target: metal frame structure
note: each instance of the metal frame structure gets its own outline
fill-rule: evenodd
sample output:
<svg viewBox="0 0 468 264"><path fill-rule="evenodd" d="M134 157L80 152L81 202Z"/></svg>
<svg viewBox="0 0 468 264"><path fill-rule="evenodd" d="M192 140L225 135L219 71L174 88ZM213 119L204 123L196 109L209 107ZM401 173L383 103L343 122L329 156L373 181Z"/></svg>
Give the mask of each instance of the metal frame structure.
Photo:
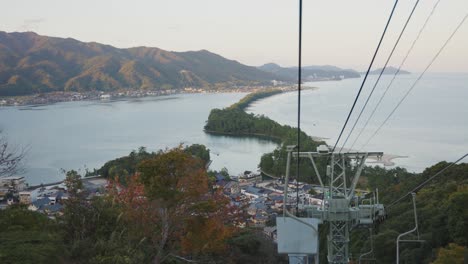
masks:
<svg viewBox="0 0 468 264"><path fill-rule="evenodd" d="M369 228L370 238L370 251L363 253L359 256L359 258L358 263L361 264L362 259L363 260L366 260L375 261L375 259L374 257L368 258L364 258L362 257L370 255L373 256L373 249L374 251L373 242L373 229L371 228Z"/></svg>
<svg viewBox="0 0 468 264"><path fill-rule="evenodd" d="M412 199L414 214L415 227L412 229L399 235L397 238L396 243L396 263L399 264L399 246L400 242L409 242L424 243L425 241L419 239L418 220L417 216L416 203L416 193L412 192L414 193L411 193L412 197ZM400 239L404 236L412 233L416 232L418 240L409 240L411 239L404 240Z"/></svg>
<svg viewBox="0 0 468 264"><path fill-rule="evenodd" d="M359 224L359 207L353 206L351 203L355 196L355 189L367 158L372 156L381 159L383 152L352 152L346 153L328 152L328 148L319 147L317 152L300 152L294 151L295 146L287 146L288 153L286 173L286 178L289 178L289 174L291 157L298 158L308 158L311 162L321 187L325 190L324 182L315 162L315 158L322 157L326 157L330 158L330 165L327 166L326 181L329 195L324 196L324 202L321 207L313 207L309 208L308 214L325 222L329 222L328 247L328 254L327 258L329 263L342 264L349 262L349 233L351 229ZM356 168L353 177L348 177L346 173L346 165L353 161ZM287 190L287 180L285 183L285 190Z"/></svg>

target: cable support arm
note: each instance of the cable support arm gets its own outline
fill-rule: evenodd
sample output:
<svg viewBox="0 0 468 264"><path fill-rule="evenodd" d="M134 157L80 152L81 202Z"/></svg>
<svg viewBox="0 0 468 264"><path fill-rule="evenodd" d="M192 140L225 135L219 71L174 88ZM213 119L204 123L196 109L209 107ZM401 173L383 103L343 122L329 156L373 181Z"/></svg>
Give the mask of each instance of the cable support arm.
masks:
<svg viewBox="0 0 468 264"><path fill-rule="evenodd" d="M407 242L407 240L400 240L400 238L404 236L412 233L415 231L417 232L418 242L420 242L419 238L418 223L416 205L416 193L411 193L412 197L413 206L414 214L415 227L412 229L399 235L397 238L396 245L396 263L399 264L399 243L402 242ZM411 241L415 241L415 242L417 241L413 240Z"/></svg>

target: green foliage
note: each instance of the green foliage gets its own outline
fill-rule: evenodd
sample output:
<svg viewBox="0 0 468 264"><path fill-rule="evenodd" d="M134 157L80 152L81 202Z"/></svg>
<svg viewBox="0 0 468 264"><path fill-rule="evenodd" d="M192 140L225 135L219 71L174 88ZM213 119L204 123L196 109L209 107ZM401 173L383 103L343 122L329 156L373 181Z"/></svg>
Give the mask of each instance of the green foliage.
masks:
<svg viewBox="0 0 468 264"><path fill-rule="evenodd" d="M228 169L225 167L224 167L220 170L220 174L224 177L226 181L230 181L231 180Z"/></svg>
<svg viewBox="0 0 468 264"><path fill-rule="evenodd" d="M63 245L61 232L56 222L47 218L46 216L40 213L30 211L23 207L19 206L15 206L4 210L0 210L0 246L0 263L12 264L15 263L60 263L67 255L66 249Z"/></svg>
<svg viewBox="0 0 468 264"><path fill-rule="evenodd" d="M81 179L81 175L78 174L75 170L71 170L71 171L66 172L66 177L64 181L64 183L67 188L68 192L72 195L77 195L79 191L83 189L83 184Z"/></svg>
<svg viewBox="0 0 468 264"><path fill-rule="evenodd" d="M447 246L452 242L466 248L467 244L468 222L468 211L466 205L468 201L468 164L457 164L431 181L422 189L418 190L416 198L418 214L420 237L427 242L422 244L416 243L405 243L401 244L400 256L402 263L428 263L432 261L433 251L438 248ZM376 167L366 167L363 172L363 177L370 189L379 188L380 202L387 205L404 195L449 164L445 162L441 162L418 174L410 173L401 168L387 169ZM384 223L378 226L377 233L374 238L375 255L380 263L395 263L395 243L397 235L414 228L414 218L411 200L411 195L407 197L387 210L388 218ZM361 252L363 247L369 246L357 243L351 246L351 252ZM416 236L409 235L406 239L416 239ZM355 233L353 238L360 235Z"/></svg>
<svg viewBox="0 0 468 264"><path fill-rule="evenodd" d="M136 171L137 164L144 160L149 158L155 155L155 153L148 153L144 147L140 147L138 151L132 151L129 155L106 162L97 172L99 174L106 178L115 179L117 178L121 183L125 183L128 176L133 175Z"/></svg>
<svg viewBox="0 0 468 264"><path fill-rule="evenodd" d="M270 97L270 96L282 93L282 90L272 89L271 90L267 90L248 94L248 95L243 98L238 102L234 104L229 107L231 109L236 109L244 110L253 102L263 98Z"/></svg>
<svg viewBox="0 0 468 264"><path fill-rule="evenodd" d="M437 259L432 263L435 264L441 264L466 263L466 256L468 255L468 251L467 248L453 243L451 243L445 248L443 248L439 250Z"/></svg>
<svg viewBox="0 0 468 264"><path fill-rule="evenodd" d="M76 263L148 263L149 259L145 252L145 245L140 243L141 238L135 239L128 230L129 228L122 218L122 208L107 198L97 197L88 202L82 200L67 204L64 211L64 215L60 218L61 222L61 228L65 234L64 239L65 244L69 249L70 254L69 258Z"/></svg>
<svg viewBox="0 0 468 264"><path fill-rule="evenodd" d="M229 243L231 246L232 255L230 257L233 263L263 263L267 264L272 263L288 263L288 260L286 256L278 254L276 245L272 241L268 239L259 231L253 229L249 229L240 233L236 236L231 239Z"/></svg>
<svg viewBox="0 0 468 264"><path fill-rule="evenodd" d="M158 199L171 204L175 204L185 197L190 190L181 188L183 186L185 180L193 175L198 176L203 167L199 159L193 159L191 155L179 148L155 156L150 159L145 160L138 165L138 170L140 173L140 179L144 186L146 196L150 199Z"/></svg>
<svg viewBox="0 0 468 264"><path fill-rule="evenodd" d="M187 146L185 149L185 151L193 156L200 158L206 166L210 161L210 150L206 148L207 147L201 144L192 144L194 145Z"/></svg>
<svg viewBox="0 0 468 264"><path fill-rule="evenodd" d="M261 159L259 166L263 171L279 176L284 174L286 166L287 157L286 146L297 144L297 129L286 125L281 125L265 116L261 115L248 114L244 110L249 104L256 100L279 93L280 92L276 90L261 92L250 94L245 97L238 102L225 109L212 109L205 127L207 133L231 135L236 136L251 136L265 138L281 143L281 146L271 153L264 154ZM301 151L315 151L318 145L326 143L323 142L316 142L309 136L300 130ZM300 180L308 182L312 182L311 175L315 175L309 161L305 160L300 160ZM325 165L324 161L318 159L319 168L323 169ZM291 172L294 176L296 168L293 165Z"/></svg>
<svg viewBox="0 0 468 264"><path fill-rule="evenodd" d="M447 218L448 226L448 231L454 242L460 245L468 246L468 209L467 205L468 199L468 186L465 185L464 188L460 188L460 190L455 192L451 194L447 203L448 211L448 220Z"/></svg>
<svg viewBox="0 0 468 264"><path fill-rule="evenodd" d="M125 184L127 181L128 177L136 173L137 171L137 165L143 161L154 157L161 154L163 151L161 150L157 152L148 152L145 147L140 147L137 151L133 151L127 156L121 157L107 162L99 169L96 172L106 178L111 179L117 179L120 183ZM198 144L195 144L185 147L184 151L192 155L201 159L205 165L209 162L210 158L210 154L209 150L204 145Z"/></svg>

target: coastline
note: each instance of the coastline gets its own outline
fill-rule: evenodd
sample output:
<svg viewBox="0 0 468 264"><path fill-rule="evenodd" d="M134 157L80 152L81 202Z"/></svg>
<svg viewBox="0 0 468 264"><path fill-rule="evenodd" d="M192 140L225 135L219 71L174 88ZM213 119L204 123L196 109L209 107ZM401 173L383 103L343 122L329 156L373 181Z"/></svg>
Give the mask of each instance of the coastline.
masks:
<svg viewBox="0 0 468 264"><path fill-rule="evenodd" d="M204 132L209 134L216 135L220 135L236 137L251 137L270 140L281 145L282 138L276 136L259 133L238 133L222 132L211 130L204 129ZM380 164L386 167L389 166L394 166L397 164L393 161L398 158L408 158L408 156L397 155L393 154L388 154L384 153L382 157L379 158L375 157L369 157L369 159L373 161L367 161L368 164ZM280 94L285 92L289 92L296 91L295 89L291 89L286 91L282 91L278 93L275 93L265 97L257 98L248 101L244 108L241 109L244 111L252 104L260 100L267 98L271 96ZM314 136L310 136L314 141L318 141L326 142L327 138ZM346 152L356 152L357 150L342 148ZM305 87L306 90L314 90L318 89L318 87ZM232 107L231 105L226 108ZM237 104L237 103L232 106Z"/></svg>
<svg viewBox="0 0 468 264"><path fill-rule="evenodd" d="M256 133L237 133L221 132L209 130L204 129L203 131L208 134L221 136L240 137L249 137L262 139L269 140L276 143L281 144L281 138L264 134Z"/></svg>
<svg viewBox="0 0 468 264"><path fill-rule="evenodd" d="M0 97L0 107L17 106L30 106L47 105L64 102L85 101L102 101L122 99L121 100L136 98L153 97L170 95L189 94L200 94L207 93L211 94L222 93L252 93L264 90L273 89L281 90L283 92L289 92L296 91L296 86L292 85L283 85L275 86L269 85L267 86L238 86L230 88L214 89L191 88L191 87L181 89L161 90L120 90L112 92L95 91L89 92L54 92L22 96ZM315 87L305 87L308 90L317 88Z"/></svg>

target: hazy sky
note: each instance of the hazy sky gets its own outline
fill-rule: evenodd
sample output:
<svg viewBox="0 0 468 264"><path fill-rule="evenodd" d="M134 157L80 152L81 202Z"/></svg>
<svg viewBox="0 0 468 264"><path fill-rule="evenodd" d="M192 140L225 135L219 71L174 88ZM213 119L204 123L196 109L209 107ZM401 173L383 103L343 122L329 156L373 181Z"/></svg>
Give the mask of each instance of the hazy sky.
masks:
<svg viewBox="0 0 468 264"><path fill-rule="evenodd" d="M274 61L283 66L297 65L298 0L126 0L1 0L0 30L9 32L16 31L34 31L42 35L73 38L83 41L94 41L119 47L148 46L174 51L182 51L206 49L231 59L255 66ZM307 65L320 65L327 64L364 70L371 58L394 1L390 0L303 0L303 63ZM404 68L414 71L421 71L468 11L468 0L441 0L438 8ZM468 20L430 70L437 72L455 71L468 73ZM419 6L390 64L397 66L437 0L420 0ZM382 66L415 0L401 0L375 66Z"/></svg>

